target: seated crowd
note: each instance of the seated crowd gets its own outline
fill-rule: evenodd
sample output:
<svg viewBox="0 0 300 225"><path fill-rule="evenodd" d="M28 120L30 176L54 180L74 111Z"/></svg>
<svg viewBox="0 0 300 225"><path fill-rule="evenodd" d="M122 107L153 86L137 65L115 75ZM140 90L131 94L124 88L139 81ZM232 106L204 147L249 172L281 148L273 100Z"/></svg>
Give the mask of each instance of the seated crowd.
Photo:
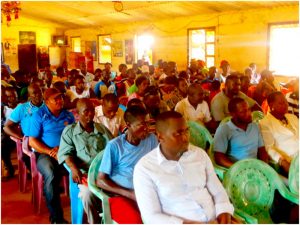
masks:
<svg viewBox="0 0 300 225"><path fill-rule="evenodd" d="M177 71L176 62L159 60L156 67L139 59L137 64L128 69L126 64L119 64L119 74L112 79L111 63L106 63L103 70L98 68L92 73L88 72L85 62L81 64L79 69L68 70L65 62L53 72L49 64L40 73L30 73L19 70L12 74L5 64L1 66L1 154L4 170L2 181L10 179L15 172L11 162L11 151L16 147L10 136L21 140L25 136L29 137L29 144L36 154L38 171L44 176L44 194L52 223L66 223L61 205L59 187L61 176L65 171L64 162L70 169L73 181L78 184L80 197L89 223L101 223L101 202L89 189L86 182L89 166L98 153L104 151L96 183L98 187L108 192L124 197L140 210L144 222L151 223L231 223L238 222L233 216L234 208L216 174L211 160L204 150L189 143L189 129L186 121L194 121L207 128L214 138L213 145L214 160L219 165L229 168L238 160L257 158L267 163L278 164L280 174L287 177L292 159L299 153L299 89L298 80L290 82L284 88L277 83L271 71L263 70L259 75L253 62L242 73L232 72L228 61L223 60L220 65L220 71L214 66L207 68L202 60L192 60L186 71ZM260 111L266 115L258 122L252 119L252 111ZM289 220L277 222L296 222L298 218Z"/></svg>

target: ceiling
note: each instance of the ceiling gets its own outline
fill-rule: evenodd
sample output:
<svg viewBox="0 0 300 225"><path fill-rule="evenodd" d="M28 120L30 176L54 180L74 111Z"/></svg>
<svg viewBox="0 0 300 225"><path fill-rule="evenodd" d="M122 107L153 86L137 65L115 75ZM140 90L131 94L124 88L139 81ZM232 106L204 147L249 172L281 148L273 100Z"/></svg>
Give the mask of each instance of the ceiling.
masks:
<svg viewBox="0 0 300 225"><path fill-rule="evenodd" d="M29 18L40 20L45 20L49 22L56 23L65 29L83 28L86 27L106 26L118 23L129 23L146 21L152 21L204 14L219 13L231 11L261 8L266 8L284 6L299 5L299 1L212 1L129 1L123 1L121 2L109 1L28 1L21 1L21 14Z"/></svg>

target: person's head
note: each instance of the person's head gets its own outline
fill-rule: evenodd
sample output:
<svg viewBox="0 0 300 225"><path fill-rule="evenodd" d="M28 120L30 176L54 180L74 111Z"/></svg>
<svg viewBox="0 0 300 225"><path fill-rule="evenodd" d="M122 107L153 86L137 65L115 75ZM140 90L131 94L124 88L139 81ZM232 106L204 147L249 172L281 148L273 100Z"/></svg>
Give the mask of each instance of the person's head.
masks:
<svg viewBox="0 0 300 225"><path fill-rule="evenodd" d="M247 95L248 90L250 86L250 78L247 76L245 75L240 77L241 87L241 91Z"/></svg>
<svg viewBox="0 0 300 225"><path fill-rule="evenodd" d="M270 108L270 112L274 115L281 115L281 116L287 113L288 111L288 103L284 95L279 91L277 91L272 93L267 97L267 101Z"/></svg>
<svg viewBox="0 0 300 225"><path fill-rule="evenodd" d="M261 73L261 80L264 80L270 83L272 83L274 80L273 71L265 70L264 69Z"/></svg>
<svg viewBox="0 0 300 225"><path fill-rule="evenodd" d="M211 84L210 90L213 91L219 91L220 90L221 82L218 80L213 80Z"/></svg>
<svg viewBox="0 0 300 225"><path fill-rule="evenodd" d="M164 92L169 93L170 93L175 90L178 86L178 79L174 76L169 76L165 78L163 84L164 82L162 89L163 87Z"/></svg>
<svg viewBox="0 0 300 225"><path fill-rule="evenodd" d="M68 75L67 77L68 83L69 86L73 86L74 84L74 79L78 74L79 76L79 71L76 69L72 69Z"/></svg>
<svg viewBox="0 0 300 225"><path fill-rule="evenodd" d="M253 70L249 67L245 69L244 74L244 75L249 77L251 79L253 71Z"/></svg>
<svg viewBox="0 0 300 225"><path fill-rule="evenodd" d="M95 111L94 106L92 102L89 98L82 98L77 101L76 108L79 115L79 120L81 124L93 124L93 120L95 115Z"/></svg>
<svg viewBox="0 0 300 225"><path fill-rule="evenodd" d="M118 110L119 106L119 101L117 96L112 93L107 93L103 98L103 103L102 108L104 116L110 119L112 119L116 114Z"/></svg>
<svg viewBox="0 0 300 225"><path fill-rule="evenodd" d="M148 86L150 85L149 79L146 76L142 75L140 76L137 78L136 77L135 83L138 89L138 92L143 94Z"/></svg>
<svg viewBox="0 0 300 225"><path fill-rule="evenodd" d="M45 87L45 81L43 79L35 78L32 80L32 84L36 84L41 88L42 92L44 91Z"/></svg>
<svg viewBox="0 0 300 225"><path fill-rule="evenodd" d="M238 94L240 90L241 86L240 78L236 75L230 75L226 78L225 85L225 89L226 95L228 95L233 96Z"/></svg>
<svg viewBox="0 0 300 225"><path fill-rule="evenodd" d="M80 71L84 74L86 74L87 70L87 67L85 62L81 62L83 63L80 63Z"/></svg>
<svg viewBox="0 0 300 225"><path fill-rule="evenodd" d="M58 77L64 77L65 75L64 68L62 67L57 67L56 72Z"/></svg>
<svg viewBox="0 0 300 225"><path fill-rule="evenodd" d="M28 86L28 100L30 100L32 104L36 106L40 106L42 104L43 100L43 96L41 88L36 84L34 83Z"/></svg>
<svg viewBox="0 0 300 225"><path fill-rule="evenodd" d="M152 75L155 73L155 69L154 65L150 65L149 68L149 74Z"/></svg>
<svg viewBox="0 0 300 225"><path fill-rule="evenodd" d="M108 82L111 78L111 72L106 70L102 71L102 81L104 82Z"/></svg>
<svg viewBox="0 0 300 225"><path fill-rule="evenodd" d="M47 106L50 110L51 111L61 111L63 109L64 103L61 92L58 90L54 88L49 88L45 90L44 95L44 101Z"/></svg>
<svg viewBox="0 0 300 225"><path fill-rule="evenodd" d="M75 75L74 82L74 86L76 87L76 91L83 92L85 88L85 86L84 77L81 75L77 75L76 77Z"/></svg>
<svg viewBox="0 0 300 225"><path fill-rule="evenodd" d="M135 69L130 68L132 69L128 69L127 72L127 78L131 80L135 80L136 78L136 74L134 70Z"/></svg>
<svg viewBox="0 0 300 225"><path fill-rule="evenodd" d="M228 109L232 117L233 121L240 124L248 124L252 122L252 118L251 111L248 104L244 99L237 97L232 99L231 99L228 104Z"/></svg>
<svg viewBox="0 0 300 225"><path fill-rule="evenodd" d="M168 155L176 156L179 158L182 154L188 150L189 140L189 130L187 124L185 120L181 114L175 111L166 111L157 116L156 121L156 133L161 146L162 151Z"/></svg>
<svg viewBox="0 0 300 225"><path fill-rule="evenodd" d="M183 78L187 80L188 81L189 80L189 76L187 72L185 71L180 71L178 76L179 78Z"/></svg>
<svg viewBox="0 0 300 225"><path fill-rule="evenodd" d="M108 62L106 64L105 62L104 69L106 72L110 72L111 70L112 64Z"/></svg>
<svg viewBox="0 0 300 225"><path fill-rule="evenodd" d="M148 127L146 119L147 117L147 112L145 108L138 106L132 106L128 108L127 109L124 114L124 119L128 129L128 131L131 135L137 139L143 140L144 139L148 136Z"/></svg>
<svg viewBox="0 0 300 225"><path fill-rule="evenodd" d="M178 78L178 89L183 97L186 97L187 96L188 84L186 79L184 78L180 78L182 77Z"/></svg>
<svg viewBox="0 0 300 225"><path fill-rule="evenodd" d="M54 85L51 86L54 86L52 87L58 90L63 94L64 94L68 91L67 90L65 83L61 81L58 81L52 84Z"/></svg>
<svg viewBox="0 0 300 225"><path fill-rule="evenodd" d="M201 85L202 84L194 83L188 87L187 95L188 93L188 100L191 104L191 105L195 106L202 103L204 98L204 92Z"/></svg>
<svg viewBox="0 0 300 225"><path fill-rule="evenodd" d="M148 110L159 109L160 101L160 97L158 89L154 86L152 85L153 86L149 86L146 88L144 96L143 101L145 105Z"/></svg>
<svg viewBox="0 0 300 225"><path fill-rule="evenodd" d="M144 61L141 59L140 58L137 62L137 66L140 67L144 64Z"/></svg>
<svg viewBox="0 0 300 225"><path fill-rule="evenodd" d="M16 91L14 87L6 87L4 92L7 105L11 108L15 108L17 106L18 100L18 96Z"/></svg>
<svg viewBox="0 0 300 225"><path fill-rule="evenodd" d="M256 69L257 67L255 63L250 63L249 66L252 70L254 74L256 71Z"/></svg>
<svg viewBox="0 0 300 225"><path fill-rule="evenodd" d="M1 80L3 80L7 82L9 81L10 77L10 75L7 69L5 69L7 68L3 66L2 68L1 66Z"/></svg>
<svg viewBox="0 0 300 225"><path fill-rule="evenodd" d="M120 64L118 70L119 68L119 72L124 75L126 74L127 69L127 65L125 64Z"/></svg>
<svg viewBox="0 0 300 225"><path fill-rule="evenodd" d="M94 73L94 81L99 81L102 77L102 70L99 68L97 68Z"/></svg>
<svg viewBox="0 0 300 225"><path fill-rule="evenodd" d="M45 75L44 79L48 87L51 85L53 78L52 72L50 71L45 71Z"/></svg>
<svg viewBox="0 0 300 225"><path fill-rule="evenodd" d="M220 64L220 68L222 69L223 73L222 72L223 76L226 76L230 74L230 65L228 61L224 60L222 60Z"/></svg>
<svg viewBox="0 0 300 225"><path fill-rule="evenodd" d="M214 79L217 72L217 68L214 66L213 66L209 68L208 75L208 77L211 81L212 80Z"/></svg>
<svg viewBox="0 0 300 225"><path fill-rule="evenodd" d="M145 109L146 109L146 107L142 100L141 100L138 98L134 98L130 100L127 102L127 108L130 108L132 106L139 106Z"/></svg>

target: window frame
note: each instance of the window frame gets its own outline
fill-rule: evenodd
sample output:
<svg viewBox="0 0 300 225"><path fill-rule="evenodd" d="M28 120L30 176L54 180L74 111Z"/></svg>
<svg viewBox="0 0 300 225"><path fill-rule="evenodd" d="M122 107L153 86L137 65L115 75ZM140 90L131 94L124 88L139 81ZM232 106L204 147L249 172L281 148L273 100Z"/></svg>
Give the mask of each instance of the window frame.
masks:
<svg viewBox="0 0 300 225"><path fill-rule="evenodd" d="M105 36L109 36L109 37L111 40L112 42L112 39L111 34L101 34L97 35L97 61L99 65L103 65L108 62L108 63L112 63L112 43L110 43L110 49L111 47L110 54L111 52L110 57L110 61L101 62L101 48L99 39L102 35L102 37Z"/></svg>
<svg viewBox="0 0 300 225"><path fill-rule="evenodd" d="M267 54L266 61L267 59L266 66L267 64L267 69L270 70L270 52L271 48L270 44L271 38L271 30L272 26L284 25L299 24L299 21L285 21L283 22L276 22L268 23L268 27L267 40L266 47L267 45ZM276 76L292 77L290 76L292 75L277 74L273 74ZM295 74L294 76L296 76Z"/></svg>
<svg viewBox="0 0 300 225"><path fill-rule="evenodd" d="M187 31L187 64L189 67L190 63L190 35L189 37L190 31L195 30L205 30L205 58L204 60L207 66L207 57L213 57L214 59L214 65L216 61L216 26L211 26L209 27L202 27L188 28ZM206 32L208 31L214 31L215 33L214 42L207 42ZM207 52L207 45L209 44L214 44L214 55L208 55Z"/></svg>
<svg viewBox="0 0 300 225"><path fill-rule="evenodd" d="M72 52L75 52L73 48L73 40L71 39L75 38L79 38L80 40L80 49L79 54L81 52L82 53L81 39L81 36L72 36L70 37L71 45Z"/></svg>

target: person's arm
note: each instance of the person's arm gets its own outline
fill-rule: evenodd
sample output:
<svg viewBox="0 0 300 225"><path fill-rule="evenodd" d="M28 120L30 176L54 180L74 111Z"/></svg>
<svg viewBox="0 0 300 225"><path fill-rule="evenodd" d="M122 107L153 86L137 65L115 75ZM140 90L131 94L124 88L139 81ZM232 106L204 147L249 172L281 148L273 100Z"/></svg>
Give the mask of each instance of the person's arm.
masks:
<svg viewBox="0 0 300 225"><path fill-rule="evenodd" d="M97 177L96 184L98 187L110 192L126 197L135 201L136 201L135 195L134 191L126 188L122 187L110 179L108 175L102 172L99 172Z"/></svg>
<svg viewBox="0 0 300 225"><path fill-rule="evenodd" d="M223 166L227 168L231 167L234 163L234 162L230 160L228 156L224 153L218 152L214 152L214 154L215 160L218 165Z"/></svg>
<svg viewBox="0 0 300 225"><path fill-rule="evenodd" d="M214 205L215 203L215 208L217 219L219 223L231 223L231 215L233 215L234 209L233 205L231 204L228 196L222 184L218 178L214 170L214 168L207 154L203 154L204 158L204 160L203 160L206 165L206 186L213 199ZM230 219L229 217L230 214Z"/></svg>
<svg viewBox="0 0 300 225"><path fill-rule="evenodd" d="M75 183L81 184L82 182L82 174L80 170L76 164L74 160L74 157L72 156L66 156L65 160L64 160L67 165L70 169L72 174L72 178Z"/></svg>
<svg viewBox="0 0 300 225"><path fill-rule="evenodd" d="M6 134L8 134L8 135L16 138L22 140L23 136L22 132L18 124L8 119L5 124L4 128L3 128Z"/></svg>
<svg viewBox="0 0 300 225"><path fill-rule="evenodd" d="M56 159L57 157L58 146L54 147L55 148L50 148L37 138L29 136L29 145L35 150L40 153L47 154Z"/></svg>
<svg viewBox="0 0 300 225"><path fill-rule="evenodd" d="M218 94L212 99L211 104L211 114L214 120L218 123L220 123L226 116L223 110L223 105L224 103L220 101L222 100L220 94L221 92Z"/></svg>
<svg viewBox="0 0 300 225"><path fill-rule="evenodd" d="M263 161L268 164L269 162L269 158L270 158L264 146L260 147L258 149L258 159L262 160Z"/></svg>

